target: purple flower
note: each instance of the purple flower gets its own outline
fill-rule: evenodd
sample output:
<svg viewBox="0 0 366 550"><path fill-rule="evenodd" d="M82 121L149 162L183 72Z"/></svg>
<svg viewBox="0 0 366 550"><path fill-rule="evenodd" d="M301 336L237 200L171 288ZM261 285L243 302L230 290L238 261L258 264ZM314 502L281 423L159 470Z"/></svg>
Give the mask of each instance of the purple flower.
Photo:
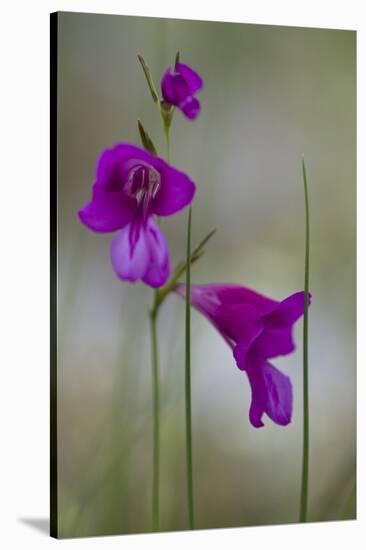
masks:
<svg viewBox="0 0 366 550"><path fill-rule="evenodd" d="M196 118L200 111L200 103L194 94L203 87L203 80L200 75L187 65L177 62L174 70L170 66L166 71L163 76L161 83L161 87L164 100L168 103L178 107L184 114L188 118L192 120Z"/></svg>
<svg viewBox="0 0 366 550"><path fill-rule="evenodd" d="M292 387L290 379L268 362L269 358L290 354L295 348L292 333L293 324L304 314L304 292L298 292L279 302L266 297L244 287L226 284L191 285L191 304L210 321L221 334L232 349L238 368L247 373L252 393L252 399L249 415L251 424L255 427L263 427L262 416L264 412L276 423L283 426L290 423L292 415ZM185 296L185 285L179 285L176 290L181 296Z"/></svg>
<svg viewBox="0 0 366 550"><path fill-rule="evenodd" d="M93 186L91 202L78 212L81 222L91 230L102 233L120 230L111 242L111 257L113 268L120 279L132 282L141 280L152 287L159 287L167 281L170 272L168 247L165 237L153 219L153 215L168 216L176 213L192 202L195 191L195 185L186 174L177 170L161 159L136 146L127 144L120 144L111 149L106 149L100 156L97 167L96 180Z"/></svg>

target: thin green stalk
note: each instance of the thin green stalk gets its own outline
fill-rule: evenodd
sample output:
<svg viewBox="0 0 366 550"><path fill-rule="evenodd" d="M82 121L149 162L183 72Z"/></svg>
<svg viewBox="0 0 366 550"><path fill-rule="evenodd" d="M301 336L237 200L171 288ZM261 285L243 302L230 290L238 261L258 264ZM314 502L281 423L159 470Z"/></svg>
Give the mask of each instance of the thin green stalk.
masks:
<svg viewBox="0 0 366 550"><path fill-rule="evenodd" d="M171 154L170 145L170 125L168 125L164 124L164 130L166 142L167 152L167 162L170 163Z"/></svg>
<svg viewBox="0 0 366 550"><path fill-rule="evenodd" d="M185 401L186 423L186 442L187 464L187 488L188 506L189 528L194 530L194 510L193 487L193 467L192 444L192 425L191 402L191 352L190 337L191 333L190 328L190 296L191 252L191 232L192 210L191 205L188 212L187 233L186 271L186 291L185 314Z"/></svg>
<svg viewBox="0 0 366 550"><path fill-rule="evenodd" d="M156 307L158 300L158 290L155 289L153 303L150 313L151 350L152 376L152 391L153 413L153 473L152 496L152 530L156 533L159 529L159 503L160 489L159 485L160 481L160 413L159 390L159 371L158 348L157 325L157 319L158 307ZM165 124L164 120L164 125L167 147L167 160L170 161L170 124ZM160 220L158 222L160 226Z"/></svg>
<svg viewBox="0 0 366 550"><path fill-rule="evenodd" d="M152 528L154 532L159 531L159 494L160 460L160 441L159 386L158 348L157 337L156 312L150 311L151 346L152 380L153 421L153 474L152 497Z"/></svg>
<svg viewBox="0 0 366 550"><path fill-rule="evenodd" d="M153 310L156 314L160 307L170 293L174 291L180 279L186 271L186 261L182 261L177 265L171 278L166 284L158 289L155 294L152 312ZM216 229L212 229L205 237L193 251L190 258L190 265L192 265L196 262L203 256L204 252L204 247L216 232Z"/></svg>
<svg viewBox="0 0 366 550"><path fill-rule="evenodd" d="M308 307L309 285L309 259L310 225L309 209L308 190L305 165L304 157L302 155L302 171L304 190L305 212L305 262L304 285L304 309L303 332L303 447L302 470L301 486L300 509L300 515L299 522L307 522L308 502L308 489L309 467L309 400L308 377Z"/></svg>
<svg viewBox="0 0 366 550"><path fill-rule="evenodd" d="M172 277L168 283L154 292L154 298L150 314L151 347L152 357L153 401L153 420L154 424L153 437L153 479L152 502L153 531L159 531L159 450L160 446L159 423L159 380L158 357L157 332L157 318L160 307L167 297L176 287L180 278L186 271L188 266L189 272L188 279L190 282L190 266L203 256L205 244L209 241L216 231L216 229L212 230L208 234L190 254L191 243L191 212L189 212L189 221L188 225L189 233L189 247L187 247L188 257L189 261L183 261L177 266ZM189 358L188 369L188 376L186 376L186 396L188 396L186 403L187 425L187 457L189 508L190 527L194 529L193 518L193 488L192 465L192 438L191 434L190 367L190 354L185 355ZM185 332L188 337L188 350L190 350L190 331ZM190 323L190 308L188 311L188 328ZM189 284L187 288L191 288Z"/></svg>
<svg viewBox="0 0 366 550"><path fill-rule="evenodd" d="M185 402L186 424L186 449L187 471L187 488L188 508L189 528L194 530L194 516L193 493L193 470L192 447L192 426L191 403L191 361L190 338L190 283L191 261L191 229L192 209L190 205L188 213L187 234L186 263L186 297L185 320L186 329L185 330ZM170 162L171 151L170 146L170 132L171 116L164 118L164 128L166 140L167 152L167 161Z"/></svg>

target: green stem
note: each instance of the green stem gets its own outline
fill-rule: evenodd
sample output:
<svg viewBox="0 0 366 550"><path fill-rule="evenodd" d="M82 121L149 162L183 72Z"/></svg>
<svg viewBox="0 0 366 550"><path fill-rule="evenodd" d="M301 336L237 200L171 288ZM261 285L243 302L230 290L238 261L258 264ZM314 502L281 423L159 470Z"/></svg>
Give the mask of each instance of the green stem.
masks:
<svg viewBox="0 0 366 550"><path fill-rule="evenodd" d="M192 426L191 403L191 352L190 337L191 333L190 328L190 285L191 263L191 230L192 208L190 205L188 213L187 234L186 272L186 286L185 319L185 392L186 432L187 473L187 488L188 506L189 528L194 530L194 511L193 488L193 468L192 445Z"/></svg>
<svg viewBox="0 0 366 550"><path fill-rule="evenodd" d="M152 311L157 314L160 307L170 293L174 291L180 279L186 271L187 263L186 261L182 261L177 265L171 278L166 284L158 289L155 294L153 306ZM200 243L194 250L191 254L190 261L190 265L194 264L197 261L201 258L204 253L204 246L212 237L216 233L216 229L212 229L208 234Z"/></svg>
<svg viewBox="0 0 366 550"><path fill-rule="evenodd" d="M158 309L157 305L159 294L158 290L155 289L153 303L150 312L151 351L152 375L152 390L153 412L153 473L152 496L152 530L156 533L159 529L159 493L160 489L159 485L160 473L160 414L159 391L159 370L158 353L157 330L157 317ZM166 124L164 119L164 128L167 145L167 160L170 161L170 124ZM160 226L160 220L158 222Z"/></svg>
<svg viewBox="0 0 366 550"><path fill-rule="evenodd" d="M302 172L304 189L305 211L305 263L304 286L304 309L303 332L303 447L302 470L301 486L300 509L300 522L307 522L308 500L309 457L309 401L308 378L308 307L309 285L309 243L310 239L309 216L309 208L308 191L305 164L304 157L302 157Z"/></svg>
<svg viewBox="0 0 366 550"><path fill-rule="evenodd" d="M164 124L164 130L166 142L167 152L167 162L170 163L171 154L170 145L170 125L168 125Z"/></svg>
<svg viewBox="0 0 366 550"><path fill-rule="evenodd" d="M159 378L158 355L156 316L155 312L151 310L150 315L151 347L152 377L152 390L153 412L153 474L152 497L152 528L154 532L159 531L159 482L160 466L159 462L160 448L159 401Z"/></svg>

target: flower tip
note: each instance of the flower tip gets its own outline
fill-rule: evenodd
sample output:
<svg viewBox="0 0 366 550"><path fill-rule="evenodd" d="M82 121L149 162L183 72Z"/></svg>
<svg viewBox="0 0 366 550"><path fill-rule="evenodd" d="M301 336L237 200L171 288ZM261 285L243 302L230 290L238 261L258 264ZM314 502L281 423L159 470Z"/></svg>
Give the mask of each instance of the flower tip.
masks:
<svg viewBox="0 0 366 550"><path fill-rule="evenodd" d="M78 210L77 213L80 222L87 228L92 231L96 233L100 233L107 232L98 222L90 211L90 209L89 205L87 205L83 208Z"/></svg>
<svg viewBox="0 0 366 550"><path fill-rule="evenodd" d="M250 420L251 425L255 428L257 429L265 427L265 424L260 420L255 420L257 421ZM291 418L287 419L284 419L280 421L276 421L275 423L280 426L283 427L284 427L288 426L291 422Z"/></svg>
<svg viewBox="0 0 366 550"><path fill-rule="evenodd" d="M142 280L143 282L152 288L157 289L162 287L167 281L169 277L169 271L167 278L166 276L162 277L158 280L150 279L152 280L144 280L144 277Z"/></svg>
<svg viewBox="0 0 366 550"><path fill-rule="evenodd" d="M260 420L254 420L250 418L250 422L253 427L257 429L260 428L264 427L264 423Z"/></svg>
<svg viewBox="0 0 366 550"><path fill-rule="evenodd" d="M278 421L277 424L283 427L284 427L288 426L291 422L292 420L291 415L289 416L285 416Z"/></svg>
<svg viewBox="0 0 366 550"><path fill-rule="evenodd" d="M175 70L177 70L177 66L179 65L180 61L180 53L178 50L175 58Z"/></svg>
<svg viewBox="0 0 366 550"><path fill-rule="evenodd" d="M194 97L192 96L188 98L179 106L186 118L192 121L196 119L200 113L201 111L201 106L199 101Z"/></svg>
<svg viewBox="0 0 366 550"><path fill-rule="evenodd" d="M83 225L88 226L87 223L87 217L85 212L85 208L82 208L77 211L77 216L79 220Z"/></svg>
<svg viewBox="0 0 366 550"><path fill-rule="evenodd" d="M200 112L200 110L198 110L196 111L186 115L186 118L191 121L195 121L197 118Z"/></svg>

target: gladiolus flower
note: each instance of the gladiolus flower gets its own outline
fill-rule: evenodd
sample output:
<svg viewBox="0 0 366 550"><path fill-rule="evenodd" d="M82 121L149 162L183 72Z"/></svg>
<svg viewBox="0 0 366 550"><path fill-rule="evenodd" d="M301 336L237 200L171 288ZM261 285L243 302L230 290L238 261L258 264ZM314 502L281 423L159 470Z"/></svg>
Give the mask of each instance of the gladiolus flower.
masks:
<svg viewBox="0 0 366 550"><path fill-rule="evenodd" d="M200 104L198 99L193 95L203 87L203 80L200 75L187 65L177 62L173 70L170 66L166 71L163 76L161 83L161 87L164 101L179 108L184 114L188 118L192 120L196 118L200 111Z"/></svg>
<svg viewBox="0 0 366 550"><path fill-rule="evenodd" d="M178 212L192 202L195 191L195 185L188 176L169 165L163 160L136 146L128 144L120 144L111 149L106 149L100 156L97 167L96 179L92 191L92 200L78 212L81 222L92 231L103 233L119 231L111 242L111 259L114 270L120 279L134 282L141 280L151 287L159 287L166 282L170 274L168 246L164 235L154 220L152 215L169 216Z"/></svg>
<svg viewBox="0 0 366 550"><path fill-rule="evenodd" d="M236 285L224 284L191 285L191 304L212 323L221 334L232 349L235 360L239 369L247 373L252 393L252 400L249 413L249 418L252 425L257 428L263 426L262 416L265 412L275 423L285 426L291 422L292 412L292 385L289 378L268 362L268 359L289 354L295 349L292 333L293 325L304 314L304 292L297 292L280 302L266 297L247 288ZM185 285L178 285L177 291L181 296L185 297ZM309 304L312 299L309 294Z"/></svg>

